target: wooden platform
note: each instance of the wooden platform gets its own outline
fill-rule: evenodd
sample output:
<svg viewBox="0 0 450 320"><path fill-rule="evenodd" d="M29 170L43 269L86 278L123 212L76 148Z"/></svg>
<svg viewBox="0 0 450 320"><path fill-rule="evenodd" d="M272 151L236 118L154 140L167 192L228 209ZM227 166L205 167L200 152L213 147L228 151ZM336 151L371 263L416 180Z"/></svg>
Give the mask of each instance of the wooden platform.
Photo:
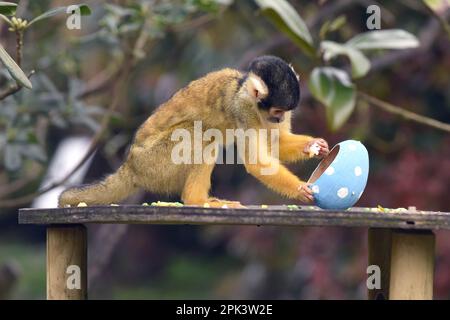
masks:
<svg viewBox="0 0 450 320"><path fill-rule="evenodd" d="M185 224L208 225L305 226L363 227L368 228L368 263L367 276L368 298L373 299L432 299L433 293L435 236L431 230L442 229L450 229L450 213L409 210L402 212L396 212L367 208L355 208L343 211L325 210L309 206L270 206L266 208L255 206L240 209L224 208L144 206L140 205L123 205L119 206L99 206L39 209L19 209L19 224L47 225L47 299L87 299L87 234L85 224L109 223L142 224Z"/></svg>
<svg viewBox="0 0 450 320"><path fill-rule="evenodd" d="M119 206L101 206L62 208L38 209L19 209L19 224L40 224L44 225L55 224L119 223L132 224L178 224L251 225L298 226L332 226L355 227L391 228L402 229L450 229L450 213L446 212L412 211L398 213L380 212L373 208L354 208L350 210L340 211L322 210L316 207L306 206L299 206L299 209L290 209L286 206L270 206L264 209L259 206L250 206L244 209L220 208L209 208L185 206L180 207L145 206L137 205L123 205Z"/></svg>

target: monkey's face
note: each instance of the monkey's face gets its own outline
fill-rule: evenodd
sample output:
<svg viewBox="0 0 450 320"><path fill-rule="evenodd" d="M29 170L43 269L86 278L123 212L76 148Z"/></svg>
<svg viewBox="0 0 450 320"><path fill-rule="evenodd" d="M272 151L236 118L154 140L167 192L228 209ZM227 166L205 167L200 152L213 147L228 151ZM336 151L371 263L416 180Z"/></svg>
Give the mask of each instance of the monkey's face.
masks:
<svg viewBox="0 0 450 320"><path fill-rule="evenodd" d="M291 66L281 59L273 56L263 56L255 59L251 62L249 68L250 80L252 79L251 74L255 75L254 79L261 83L254 84L252 90L256 90L253 93L259 109L264 118L273 123L283 122L285 113L297 107L300 99L300 93L299 78Z"/></svg>

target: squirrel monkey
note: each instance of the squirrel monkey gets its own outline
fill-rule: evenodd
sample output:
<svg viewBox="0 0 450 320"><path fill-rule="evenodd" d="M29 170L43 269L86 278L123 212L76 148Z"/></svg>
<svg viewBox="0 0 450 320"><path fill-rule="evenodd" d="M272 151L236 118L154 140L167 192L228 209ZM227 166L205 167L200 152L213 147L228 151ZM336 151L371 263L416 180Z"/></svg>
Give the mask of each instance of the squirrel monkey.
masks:
<svg viewBox="0 0 450 320"><path fill-rule="evenodd" d="M192 82L159 107L138 129L125 161L115 173L98 183L64 191L59 198L59 206L76 205L82 201L90 205L116 203L142 188L152 193L165 194L179 194L186 205L202 205L207 204L212 207L231 206L240 206L239 202L221 200L210 197L211 176L215 163L175 164L171 157L171 152L177 142L172 140L172 132L177 129L184 129L193 134L195 121L202 121L202 130L217 129L224 135L227 129L278 129L279 159L273 159L270 154L265 155L265 162L257 161L253 163L244 160L245 169L268 187L282 195L308 203L313 200L313 194L306 182L302 181L281 164L277 166L278 170L274 174L264 175L261 170L271 162L293 162L310 157L310 148L313 144L320 149L317 156L322 157L329 153L328 143L323 139L291 133L291 111L298 105L300 97L299 79L293 68L280 58L272 56L263 56L252 60L246 73L229 68L210 73L199 79ZM262 150L256 141L252 145Z"/></svg>

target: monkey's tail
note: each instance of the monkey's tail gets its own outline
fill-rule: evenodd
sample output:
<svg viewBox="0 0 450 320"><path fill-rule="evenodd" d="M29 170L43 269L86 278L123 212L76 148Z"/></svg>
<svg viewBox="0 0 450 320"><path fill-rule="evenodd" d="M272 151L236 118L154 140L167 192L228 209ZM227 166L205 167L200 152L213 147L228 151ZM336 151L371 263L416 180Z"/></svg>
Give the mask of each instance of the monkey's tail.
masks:
<svg viewBox="0 0 450 320"><path fill-rule="evenodd" d="M126 164L123 164L116 172L99 182L81 187L69 188L62 193L59 198L59 207L63 207L67 205L75 206L82 202L83 202L89 205L117 203L129 196L129 195L137 190L133 180L133 176Z"/></svg>

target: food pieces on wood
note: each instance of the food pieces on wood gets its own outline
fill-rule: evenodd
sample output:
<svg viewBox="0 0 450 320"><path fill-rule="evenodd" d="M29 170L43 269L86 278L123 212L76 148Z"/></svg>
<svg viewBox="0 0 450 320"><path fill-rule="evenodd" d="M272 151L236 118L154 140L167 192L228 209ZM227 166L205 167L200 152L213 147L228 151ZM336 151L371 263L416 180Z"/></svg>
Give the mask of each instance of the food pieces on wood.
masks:
<svg viewBox="0 0 450 320"><path fill-rule="evenodd" d="M309 157L311 157L319 155L320 150L321 148L317 142L315 142L310 146L309 151Z"/></svg>
<svg viewBox="0 0 450 320"><path fill-rule="evenodd" d="M173 207L183 207L184 205L182 203L178 202L170 202L156 201L158 202L153 202L152 201L151 206L156 206Z"/></svg>

